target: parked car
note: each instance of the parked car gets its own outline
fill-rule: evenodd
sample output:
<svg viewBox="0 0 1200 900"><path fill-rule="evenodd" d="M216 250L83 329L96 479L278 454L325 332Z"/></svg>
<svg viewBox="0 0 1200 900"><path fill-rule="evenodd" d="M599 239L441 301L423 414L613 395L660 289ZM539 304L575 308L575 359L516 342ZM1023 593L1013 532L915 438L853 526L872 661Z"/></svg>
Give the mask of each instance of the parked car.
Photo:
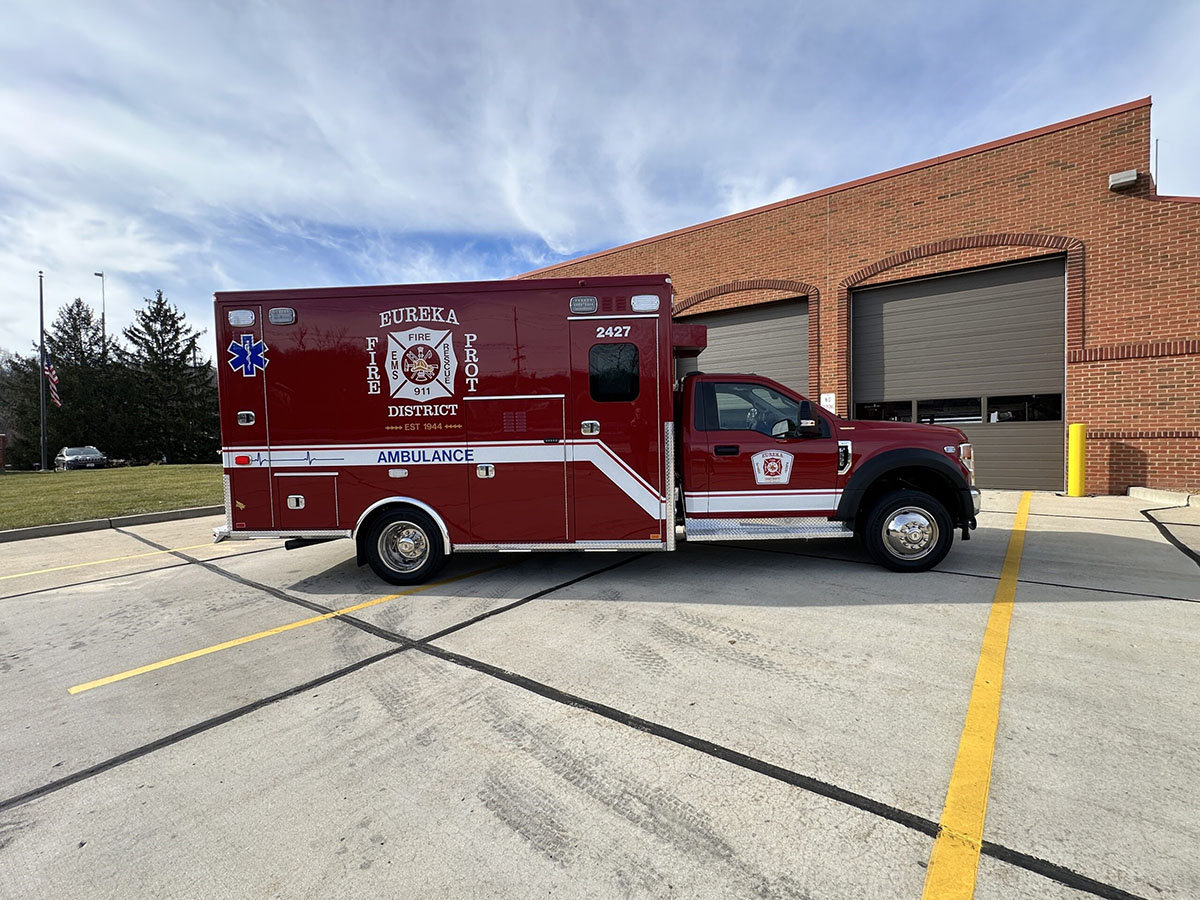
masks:
<svg viewBox="0 0 1200 900"><path fill-rule="evenodd" d="M107 455L92 445L77 447L64 447L55 458L55 471L89 468L106 468L110 464Z"/></svg>

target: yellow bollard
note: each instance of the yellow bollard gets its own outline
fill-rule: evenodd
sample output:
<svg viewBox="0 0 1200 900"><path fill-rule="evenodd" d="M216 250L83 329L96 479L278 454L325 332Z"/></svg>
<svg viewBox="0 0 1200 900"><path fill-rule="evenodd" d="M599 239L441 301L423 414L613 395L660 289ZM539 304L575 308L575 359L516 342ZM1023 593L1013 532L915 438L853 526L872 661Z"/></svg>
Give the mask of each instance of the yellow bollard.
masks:
<svg viewBox="0 0 1200 900"><path fill-rule="evenodd" d="M1067 496L1072 497L1081 497L1085 495L1086 441L1086 425L1079 423L1069 425L1068 446L1068 487Z"/></svg>

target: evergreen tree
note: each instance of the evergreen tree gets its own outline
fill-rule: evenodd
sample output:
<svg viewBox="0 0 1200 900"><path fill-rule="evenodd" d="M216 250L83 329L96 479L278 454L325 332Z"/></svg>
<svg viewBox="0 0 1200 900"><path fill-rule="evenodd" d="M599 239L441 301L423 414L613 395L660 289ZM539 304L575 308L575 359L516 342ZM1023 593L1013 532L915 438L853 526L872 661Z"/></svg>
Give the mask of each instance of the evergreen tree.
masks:
<svg viewBox="0 0 1200 900"><path fill-rule="evenodd" d="M15 469L30 469L40 464L39 370L36 354L28 357L8 353L0 364L0 416L4 421L3 429L8 436L8 464ZM48 450L48 458L57 452L56 448Z"/></svg>
<svg viewBox="0 0 1200 900"><path fill-rule="evenodd" d="M46 333L47 356L56 368L63 407L55 407L47 401L47 447L50 460L64 446L94 444L112 456L135 462L217 462L219 446L217 397L212 364L199 353L200 332L188 326L185 315L158 290L123 334L130 347L102 338L99 323L91 308L79 298L60 311ZM36 345L28 357L0 351L0 429L9 435L9 463L16 468L35 468L40 460L40 420L39 395L41 374Z"/></svg>
<svg viewBox="0 0 1200 900"><path fill-rule="evenodd" d="M100 322L91 307L78 297L73 302L60 310L46 334L47 355L59 378L59 390L63 406L48 408L48 435L53 453L62 446L95 445L113 457L127 458L133 448L131 438L136 432L131 416L130 385L121 368L113 363L116 353L116 346L102 334Z"/></svg>
<svg viewBox="0 0 1200 900"><path fill-rule="evenodd" d="M60 309L46 336L46 350L55 367L70 366L83 370L95 370L102 366L106 360L112 357L115 349L111 340L106 340L102 334L101 325L92 308L80 298L76 298L73 302Z"/></svg>
<svg viewBox="0 0 1200 900"><path fill-rule="evenodd" d="M199 339L203 333L188 325L185 315L158 290L154 298L146 298L146 308L135 312L134 323L123 331L129 347L120 351L121 361L130 368L128 373L136 382L130 399L137 425L137 433L131 437L135 458L154 460L165 458L168 462L216 462L219 450L217 394L210 361L199 354Z"/></svg>
<svg viewBox="0 0 1200 900"><path fill-rule="evenodd" d="M0 348L0 433L8 434L11 440L13 426L13 409L16 398L17 385L13 369L14 355L8 351Z"/></svg>

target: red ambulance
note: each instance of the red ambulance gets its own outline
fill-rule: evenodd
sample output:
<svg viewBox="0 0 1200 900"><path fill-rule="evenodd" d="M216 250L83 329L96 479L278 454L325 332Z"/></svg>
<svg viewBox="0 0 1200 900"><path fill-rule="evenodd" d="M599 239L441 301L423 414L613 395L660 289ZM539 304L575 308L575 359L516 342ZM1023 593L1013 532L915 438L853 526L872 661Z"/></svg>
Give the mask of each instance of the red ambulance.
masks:
<svg viewBox="0 0 1200 900"><path fill-rule="evenodd" d="M336 538L354 539L359 560L392 584L422 583L453 553L524 550L673 550L677 541L860 537L875 560L896 571L923 571L943 560L958 529L967 540L979 507L971 446L957 428L845 420L770 379L748 374L693 374L676 379L676 358L698 355L706 344L704 327L671 321L672 286L667 276L649 275L217 293L215 303L226 518L214 539L289 538L291 545Z"/></svg>

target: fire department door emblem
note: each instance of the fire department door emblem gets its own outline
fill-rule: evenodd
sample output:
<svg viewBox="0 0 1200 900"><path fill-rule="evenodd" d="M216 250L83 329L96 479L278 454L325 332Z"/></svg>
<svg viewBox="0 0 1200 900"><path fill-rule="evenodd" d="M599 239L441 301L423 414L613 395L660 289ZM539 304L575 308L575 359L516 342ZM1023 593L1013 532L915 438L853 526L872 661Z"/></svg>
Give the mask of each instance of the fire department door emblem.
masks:
<svg viewBox="0 0 1200 900"><path fill-rule="evenodd" d="M751 456L756 484L789 484L793 461L793 454L778 450L765 450Z"/></svg>
<svg viewBox="0 0 1200 900"><path fill-rule="evenodd" d="M433 331L418 328L405 332L389 332L385 365L392 397L423 401L453 396L457 364L450 331Z"/></svg>

